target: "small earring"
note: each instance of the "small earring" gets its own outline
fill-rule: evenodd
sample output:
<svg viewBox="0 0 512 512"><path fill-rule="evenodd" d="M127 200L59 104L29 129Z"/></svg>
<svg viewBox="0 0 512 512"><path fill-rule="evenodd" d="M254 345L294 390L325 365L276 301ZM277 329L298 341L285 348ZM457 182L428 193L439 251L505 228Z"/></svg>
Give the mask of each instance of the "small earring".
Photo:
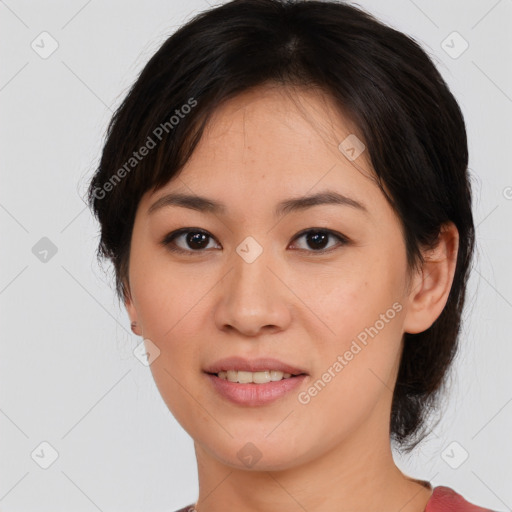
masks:
<svg viewBox="0 0 512 512"><path fill-rule="evenodd" d="M137 327L137 322L135 321L131 323L131 328L133 333L134 332L136 334L137 334L135 330L136 325Z"/></svg>

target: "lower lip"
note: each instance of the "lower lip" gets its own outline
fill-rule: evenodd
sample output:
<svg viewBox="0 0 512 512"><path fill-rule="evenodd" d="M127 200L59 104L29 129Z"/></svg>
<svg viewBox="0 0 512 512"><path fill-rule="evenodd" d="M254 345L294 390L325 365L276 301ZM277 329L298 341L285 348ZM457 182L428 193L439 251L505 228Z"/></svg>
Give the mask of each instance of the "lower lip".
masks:
<svg viewBox="0 0 512 512"><path fill-rule="evenodd" d="M235 383L218 377L212 374L206 374L216 391L225 398L236 404L250 406L258 406L267 404L275 401L295 389L302 384L307 375L300 375L277 381L272 381L264 384L246 383Z"/></svg>

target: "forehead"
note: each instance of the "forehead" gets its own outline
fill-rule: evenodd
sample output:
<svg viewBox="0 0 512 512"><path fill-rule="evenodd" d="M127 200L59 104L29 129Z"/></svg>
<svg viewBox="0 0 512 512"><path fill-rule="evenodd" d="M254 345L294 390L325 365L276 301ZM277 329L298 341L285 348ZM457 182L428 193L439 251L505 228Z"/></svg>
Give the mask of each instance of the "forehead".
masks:
<svg viewBox="0 0 512 512"><path fill-rule="evenodd" d="M331 98L319 89L292 89L267 85L247 91L227 101L216 109L191 157L179 174L164 187L150 196L153 200L170 191L213 197L226 204L242 201L249 210L248 198L253 206L266 200L276 204L285 198L301 196L325 190L333 190L362 203L376 201L382 194L374 181L374 176L365 150L353 160L340 149L340 144L355 137L363 144L354 124L344 116Z"/></svg>
<svg viewBox="0 0 512 512"><path fill-rule="evenodd" d="M262 158L266 155L270 159L280 157L284 155L293 160L307 156L307 160L314 160L315 153L329 151L338 160L340 156L339 144L348 137L357 137L362 143L362 138L357 127L328 94L319 88L306 88L265 85L244 92L220 105L214 112L205 130L200 146L205 146L195 153L196 157L201 156L201 149L211 155L218 153L235 158L252 153ZM352 160L356 168L361 165L368 171L367 155L363 152L357 157L358 163Z"/></svg>

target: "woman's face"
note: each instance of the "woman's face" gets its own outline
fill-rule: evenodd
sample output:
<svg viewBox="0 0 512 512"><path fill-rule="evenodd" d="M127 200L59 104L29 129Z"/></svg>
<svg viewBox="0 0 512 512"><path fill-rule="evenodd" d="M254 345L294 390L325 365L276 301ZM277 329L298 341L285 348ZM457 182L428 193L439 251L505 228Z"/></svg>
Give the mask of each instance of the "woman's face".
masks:
<svg viewBox="0 0 512 512"><path fill-rule="evenodd" d="M371 168L348 123L344 122L329 99L317 92L299 92L301 108L280 89L265 88L244 93L220 107L184 170L163 188L142 198L137 211L132 237L129 271L130 301L126 304L131 317L141 328L151 363L150 367L162 397L176 419L193 438L198 449L225 464L239 468L286 469L314 459L328 452L352 446L376 447L389 442L389 414L407 314L408 287L405 246L398 219L371 177ZM241 378L267 379L264 369L278 369L288 365L305 375L265 384L231 383L209 374L219 360L237 356L261 374L232 374ZM168 199L149 212L150 207L169 194L179 194L203 197L222 206L217 210L200 201L177 204ZM319 194L319 200L286 205L286 201ZM282 363L263 362L258 368L250 362L270 357ZM171 232L189 230L171 239Z"/></svg>

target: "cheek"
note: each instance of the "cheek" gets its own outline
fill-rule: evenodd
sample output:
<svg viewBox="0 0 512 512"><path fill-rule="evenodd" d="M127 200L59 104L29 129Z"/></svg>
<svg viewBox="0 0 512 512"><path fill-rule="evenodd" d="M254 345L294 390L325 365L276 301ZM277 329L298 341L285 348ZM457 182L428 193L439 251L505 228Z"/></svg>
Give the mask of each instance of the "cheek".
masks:
<svg viewBox="0 0 512 512"><path fill-rule="evenodd" d="M400 258L391 255L387 257L380 251L362 250L348 254L337 263L319 270L308 271L309 279L302 279L305 272L298 272L291 286L302 299L304 303L324 326L321 331L326 333L319 338L318 334L311 339L324 339L328 345L334 344L341 349L361 332L379 322L377 327L381 330L380 315L388 313L385 319L386 330L391 331L389 320L395 318L398 309L402 309L401 305L393 307L395 303L403 303L403 292L405 285L405 267L401 266ZM391 322L396 326L397 322Z"/></svg>
<svg viewBox="0 0 512 512"><path fill-rule="evenodd" d="M405 267L401 268L399 259L385 258L382 254L376 255L360 256L331 274L315 280L315 286L308 288L307 303L313 305L320 318L329 328L322 337L311 332L311 339L315 340L318 373L315 378L320 379L318 396L323 398L311 400L319 405L325 401L325 410L329 410L340 422L345 411L351 410L355 415L361 414L385 393L389 393L388 385L392 389L395 371L399 360L402 336L403 298L401 294L404 283ZM303 290L306 291L306 285L302 284Z"/></svg>
<svg viewBox="0 0 512 512"><path fill-rule="evenodd" d="M130 265L130 280L136 308L141 325L145 327L144 335L149 338L153 338L162 342L171 337L178 327L182 326L182 321L197 300L196 296L201 295L201 289L207 286L201 285L196 278L196 272L192 270L192 266L181 267L170 264L170 259L161 248L154 248L147 241L144 246L140 245L132 254Z"/></svg>
<svg viewBox="0 0 512 512"><path fill-rule="evenodd" d="M175 264L162 251L148 248L135 253L131 265L131 276L134 301L139 321L143 328L143 335L154 343L160 350L160 357L151 367L166 369L182 381L190 376L199 366L198 343L204 343L202 335L206 328L205 320L212 308L208 295L218 279L207 265L195 264Z"/></svg>
<svg viewBox="0 0 512 512"><path fill-rule="evenodd" d="M337 335L336 341L316 345L320 354L316 365L317 371L305 393L298 397L300 411L304 416L312 432L321 432L322 442L328 444L358 428L365 424L370 417L375 417L385 424L388 420L390 403L400 357L401 343L401 318L400 305L396 303L394 309L392 305L388 308L374 310L384 313L384 320L361 307L358 314L353 313L354 309L339 314L335 327ZM328 425L336 425L337 429L333 430ZM365 302L366 307L376 306Z"/></svg>
<svg viewBox="0 0 512 512"><path fill-rule="evenodd" d="M156 346L159 353L155 360L151 363L150 368L156 385L162 398L170 411L179 423L187 429L191 427L189 418L194 418L193 422L200 421L208 421L204 409L198 406L199 391L197 380L199 369L200 354L196 341L198 337L198 325L202 325L201 316L205 314L204 307L207 301L200 301L209 288L206 283L194 285L190 280L176 272L170 274L153 266L151 273L146 274L146 278L139 281L134 289L134 295L137 299L137 310L141 325L145 326L143 334ZM197 397L195 401L192 397Z"/></svg>

